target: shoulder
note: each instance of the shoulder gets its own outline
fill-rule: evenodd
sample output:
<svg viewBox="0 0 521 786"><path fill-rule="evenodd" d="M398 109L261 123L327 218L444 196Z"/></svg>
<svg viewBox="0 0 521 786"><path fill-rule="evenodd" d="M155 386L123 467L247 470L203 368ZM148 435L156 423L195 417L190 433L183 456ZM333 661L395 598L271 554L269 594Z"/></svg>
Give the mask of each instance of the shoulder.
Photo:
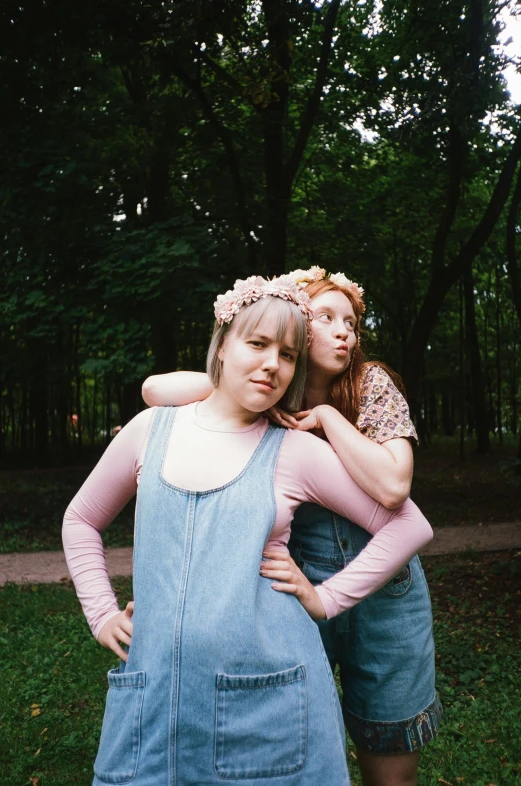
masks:
<svg viewBox="0 0 521 786"><path fill-rule="evenodd" d="M288 429L285 434L282 442L281 451L285 458L292 461L294 467L302 467L308 464L315 466L316 462L331 454L336 456L335 452L328 442L308 432L300 431L293 429Z"/></svg>
<svg viewBox="0 0 521 786"><path fill-rule="evenodd" d="M401 395L387 371L380 366L372 363L367 363L364 368L361 376L360 389L361 397L365 397L369 396L376 397L388 391L396 392L400 397Z"/></svg>
<svg viewBox="0 0 521 786"><path fill-rule="evenodd" d="M377 365L368 364L364 371L361 383L359 415L356 424L361 433L379 443L395 438L404 437L417 441L416 432L411 420L407 402L385 369Z"/></svg>

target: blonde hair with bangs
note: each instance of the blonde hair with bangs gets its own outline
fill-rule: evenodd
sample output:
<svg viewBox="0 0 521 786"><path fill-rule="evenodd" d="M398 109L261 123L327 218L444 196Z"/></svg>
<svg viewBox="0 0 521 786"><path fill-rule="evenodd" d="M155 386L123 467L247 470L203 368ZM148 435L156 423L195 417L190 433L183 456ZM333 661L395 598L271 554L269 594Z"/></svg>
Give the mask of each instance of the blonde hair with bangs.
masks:
<svg viewBox="0 0 521 786"><path fill-rule="evenodd" d="M306 373L307 345L307 321L305 316L294 303L275 296L266 296L248 306L243 306L230 323L215 324L207 356L207 373L214 387L218 388L222 369L222 361L218 358L218 353L227 334L233 328L237 336L247 338L254 333L263 318L268 315L276 317L276 333L274 337L276 341L283 341L289 327L293 332L293 348L298 352L293 379L281 400L284 407L290 411L297 411L301 408L304 392Z"/></svg>

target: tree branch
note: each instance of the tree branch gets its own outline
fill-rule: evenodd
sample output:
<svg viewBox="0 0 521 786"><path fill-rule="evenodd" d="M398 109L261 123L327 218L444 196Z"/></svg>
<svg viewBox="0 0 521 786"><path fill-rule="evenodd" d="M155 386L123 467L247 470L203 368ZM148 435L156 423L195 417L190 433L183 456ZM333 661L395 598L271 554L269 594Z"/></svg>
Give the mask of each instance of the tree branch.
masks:
<svg viewBox="0 0 521 786"><path fill-rule="evenodd" d="M240 82L233 77L227 70L217 63L208 55L206 51L195 45L192 48L195 55L211 69L217 76L222 77L226 83L236 90L242 92L243 88Z"/></svg>
<svg viewBox="0 0 521 786"><path fill-rule="evenodd" d="M449 130L448 154L449 178L447 201L434 240L432 254L433 270L443 268L446 246L449 233L454 221L460 197L464 162L467 150L465 142L460 130L453 122Z"/></svg>
<svg viewBox="0 0 521 786"><path fill-rule="evenodd" d="M300 126L296 141L285 170L286 183L290 188L302 159L308 139L314 124L327 74L333 34L341 0L332 0L327 11L324 24L324 30L319 62L314 86L300 120Z"/></svg>
<svg viewBox="0 0 521 786"><path fill-rule="evenodd" d="M251 234L251 228L248 218L246 194L240 171L238 159L232 137L228 129L219 120L208 97L204 91L200 82L189 75L183 67L176 52L169 52L168 58L172 73L184 83L199 100L203 114L212 126L223 147L227 157L230 173L235 190L237 207L239 212L239 223L248 248L250 266L255 268L257 256L256 244Z"/></svg>

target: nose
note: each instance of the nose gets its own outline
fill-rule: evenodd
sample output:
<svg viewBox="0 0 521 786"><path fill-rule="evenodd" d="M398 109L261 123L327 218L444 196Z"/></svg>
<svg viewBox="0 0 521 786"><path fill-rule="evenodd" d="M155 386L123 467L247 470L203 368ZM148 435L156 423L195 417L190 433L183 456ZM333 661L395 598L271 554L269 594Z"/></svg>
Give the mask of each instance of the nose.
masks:
<svg viewBox="0 0 521 786"><path fill-rule="evenodd" d="M279 368L279 351L277 347L273 346L267 348L263 356L262 365L262 369L271 373L276 372Z"/></svg>
<svg viewBox="0 0 521 786"><path fill-rule="evenodd" d="M334 330L334 337L344 340L348 337L348 330L344 321L340 319L335 321L333 328Z"/></svg>

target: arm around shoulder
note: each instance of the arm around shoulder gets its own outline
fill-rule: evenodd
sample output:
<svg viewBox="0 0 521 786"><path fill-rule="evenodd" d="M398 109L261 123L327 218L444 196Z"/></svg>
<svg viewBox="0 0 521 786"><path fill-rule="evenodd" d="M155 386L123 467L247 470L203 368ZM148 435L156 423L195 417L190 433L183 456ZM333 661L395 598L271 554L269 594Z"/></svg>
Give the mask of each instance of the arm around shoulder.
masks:
<svg viewBox="0 0 521 786"><path fill-rule="evenodd" d="M142 396L146 404L150 406L181 406L206 399L213 392L213 387L206 373L187 371L177 371L172 373L149 376L142 385Z"/></svg>

